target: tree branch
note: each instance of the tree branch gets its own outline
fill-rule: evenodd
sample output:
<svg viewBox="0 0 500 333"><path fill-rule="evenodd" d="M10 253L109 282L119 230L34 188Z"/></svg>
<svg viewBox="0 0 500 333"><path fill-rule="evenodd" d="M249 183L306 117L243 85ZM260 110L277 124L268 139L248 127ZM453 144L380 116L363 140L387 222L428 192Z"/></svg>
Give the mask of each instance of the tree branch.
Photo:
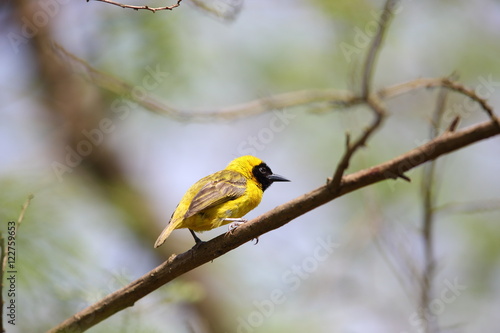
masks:
<svg viewBox="0 0 500 333"><path fill-rule="evenodd" d="M363 68L362 87L361 96L366 100L370 94L370 90L372 86L371 82L372 82L373 73L375 66L375 61L381 47L382 43L384 37L391 19L393 16L393 12L398 0L387 0L384 6L380 19L377 32L371 42L367 57L366 57Z"/></svg>
<svg viewBox="0 0 500 333"><path fill-rule="evenodd" d="M495 117L493 109L484 98L479 97L474 91L467 88L463 85L448 78L443 78L443 87L444 87L462 94L473 100L480 104L482 108L487 114L494 123L495 121L500 128L500 124Z"/></svg>
<svg viewBox="0 0 500 333"><path fill-rule="evenodd" d="M157 11L168 10L172 10L177 7L179 7L182 0L177 0L177 3L173 5L169 6L157 7L152 7L145 5L144 6L128 5L116 2L109 0L93 0L95 1L102 2L113 5L118 6L123 8L127 8L132 9L137 11L140 10L148 10L154 13ZM87 0L88 3L91 0Z"/></svg>
<svg viewBox="0 0 500 333"><path fill-rule="evenodd" d="M352 145L350 141L350 136L346 133L346 149L342 157L339 162L332 179L329 183L330 190L336 191L339 189L343 176L348 167L353 154L360 148L365 146L368 139L381 125L386 113L385 108L376 97L373 96L368 98L367 102L374 114L374 119L372 123L360 136Z"/></svg>
<svg viewBox="0 0 500 333"><path fill-rule="evenodd" d="M189 110L177 108L164 103L151 93L145 92L139 100L132 92L135 86L93 67L84 60L69 52L59 44L53 43L54 52L61 60L66 62L75 71L99 87L131 101L154 113L172 118L179 121L197 121L201 122L217 120L233 120L258 115L273 110L293 107L317 103L329 103L336 107L349 107L366 103L367 99L356 95L351 91L335 89L311 89L287 92L238 104L232 105L217 109L207 110ZM445 87L456 92L461 93L479 103L488 114L494 116L493 110L484 99L480 98L474 91L466 88L461 84L446 77L440 78L421 78L401 83L378 90L374 95L382 101L396 97L416 89Z"/></svg>
<svg viewBox="0 0 500 333"><path fill-rule="evenodd" d="M338 164L331 181L329 183L330 188L335 191L339 188L342 178L350 163L351 158L358 149L365 146L367 141L372 134L381 126L386 113L385 106L383 106L381 99L376 95L371 95L372 79L375 66L376 58L381 48L383 39L393 15L393 11L398 1L399 0L386 0L380 19L377 32L372 40L368 53L365 59L361 87L361 95L359 99L368 105L373 112L374 118L372 123L359 137L352 145L350 142L350 137L346 133L346 149Z"/></svg>
<svg viewBox="0 0 500 333"><path fill-rule="evenodd" d="M128 285L106 297L69 318L48 332L50 333L63 332L82 332L120 311L132 305L143 297L179 276L191 270L215 259L247 242L281 226L302 215L341 196L359 189L390 178L394 178L424 163L469 145L496 135L500 134L500 129L495 122L490 121L456 132L447 132L431 141L391 160L370 168L343 177L338 191L332 192L327 184L277 207L233 230L232 235L221 235L209 241L178 255L172 255L167 261Z"/></svg>
<svg viewBox="0 0 500 333"><path fill-rule="evenodd" d="M423 213L422 230L422 238L424 253L424 266L420 286L419 314L422 321L425 332L430 333L435 325L435 321L427 316L432 298L432 285L435 274L436 263L434 253L434 227L435 213L434 209L435 205L435 185L436 161L433 160L423 167L422 188L421 187ZM446 108L447 94L450 92L443 87L439 92L437 103L432 122L430 125L430 138L431 140L439 136L439 131L444 113Z"/></svg>
<svg viewBox="0 0 500 333"><path fill-rule="evenodd" d="M477 102L493 121L497 121L495 117L493 109L484 98L479 97L473 90L467 88L458 82L448 77L444 77L442 78L421 78L384 88L378 91L378 96L383 99L396 97L407 92L421 88L432 88L443 87L464 95Z"/></svg>

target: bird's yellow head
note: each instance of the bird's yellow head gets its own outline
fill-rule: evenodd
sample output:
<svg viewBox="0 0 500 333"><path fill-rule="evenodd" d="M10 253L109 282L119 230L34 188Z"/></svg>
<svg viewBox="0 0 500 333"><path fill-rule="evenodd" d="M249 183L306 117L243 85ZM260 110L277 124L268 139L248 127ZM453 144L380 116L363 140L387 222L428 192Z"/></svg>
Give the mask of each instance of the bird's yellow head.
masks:
<svg viewBox="0 0 500 333"><path fill-rule="evenodd" d="M254 180L262 189L263 191L269 187L273 182L278 181L289 181L289 180L281 176L274 174L273 173L266 163L256 157L250 155L246 155L237 158L230 162L226 168L226 170L230 170L238 172L245 176L245 178Z"/></svg>

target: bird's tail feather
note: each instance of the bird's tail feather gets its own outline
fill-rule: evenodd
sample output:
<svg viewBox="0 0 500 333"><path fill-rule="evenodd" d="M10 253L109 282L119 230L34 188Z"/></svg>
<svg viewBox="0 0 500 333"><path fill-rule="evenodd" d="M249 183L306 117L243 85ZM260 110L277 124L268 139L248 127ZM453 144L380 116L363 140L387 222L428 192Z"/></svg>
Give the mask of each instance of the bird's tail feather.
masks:
<svg viewBox="0 0 500 333"><path fill-rule="evenodd" d="M171 233L175 228L175 224L171 221L167 226L161 233L154 245L154 248L156 248L162 245L169 236Z"/></svg>

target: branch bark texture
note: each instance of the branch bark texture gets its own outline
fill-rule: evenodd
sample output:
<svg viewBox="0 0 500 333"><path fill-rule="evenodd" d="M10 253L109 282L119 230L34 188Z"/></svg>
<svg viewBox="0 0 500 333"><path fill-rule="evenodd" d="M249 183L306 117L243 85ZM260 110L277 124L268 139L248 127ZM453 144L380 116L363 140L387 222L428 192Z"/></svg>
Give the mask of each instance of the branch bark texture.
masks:
<svg viewBox="0 0 500 333"><path fill-rule="evenodd" d="M373 167L343 176L337 188L333 188L331 179L324 185L275 208L268 212L238 227L230 234L221 235L186 252L178 255L173 255L165 262L140 278L69 318L51 330L50 333L63 332L82 332L120 311L132 305L143 297L179 276L217 258L247 242L263 234L280 227L300 216L343 195L384 180L401 178L405 172L434 159L469 145L499 134L498 117L492 121L488 121L478 125L455 132L447 132L423 145L393 159Z"/></svg>

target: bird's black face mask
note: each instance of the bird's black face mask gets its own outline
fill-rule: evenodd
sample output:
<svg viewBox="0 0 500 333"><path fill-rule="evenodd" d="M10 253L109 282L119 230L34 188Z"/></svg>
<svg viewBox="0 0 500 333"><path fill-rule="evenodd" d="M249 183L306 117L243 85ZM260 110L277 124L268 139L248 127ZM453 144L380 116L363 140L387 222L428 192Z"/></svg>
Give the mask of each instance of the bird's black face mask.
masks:
<svg viewBox="0 0 500 333"><path fill-rule="evenodd" d="M257 180L262 186L263 191L267 189L273 182L286 182L291 181L281 176L274 174L271 170L265 163L261 163L253 168L252 171L253 174Z"/></svg>

